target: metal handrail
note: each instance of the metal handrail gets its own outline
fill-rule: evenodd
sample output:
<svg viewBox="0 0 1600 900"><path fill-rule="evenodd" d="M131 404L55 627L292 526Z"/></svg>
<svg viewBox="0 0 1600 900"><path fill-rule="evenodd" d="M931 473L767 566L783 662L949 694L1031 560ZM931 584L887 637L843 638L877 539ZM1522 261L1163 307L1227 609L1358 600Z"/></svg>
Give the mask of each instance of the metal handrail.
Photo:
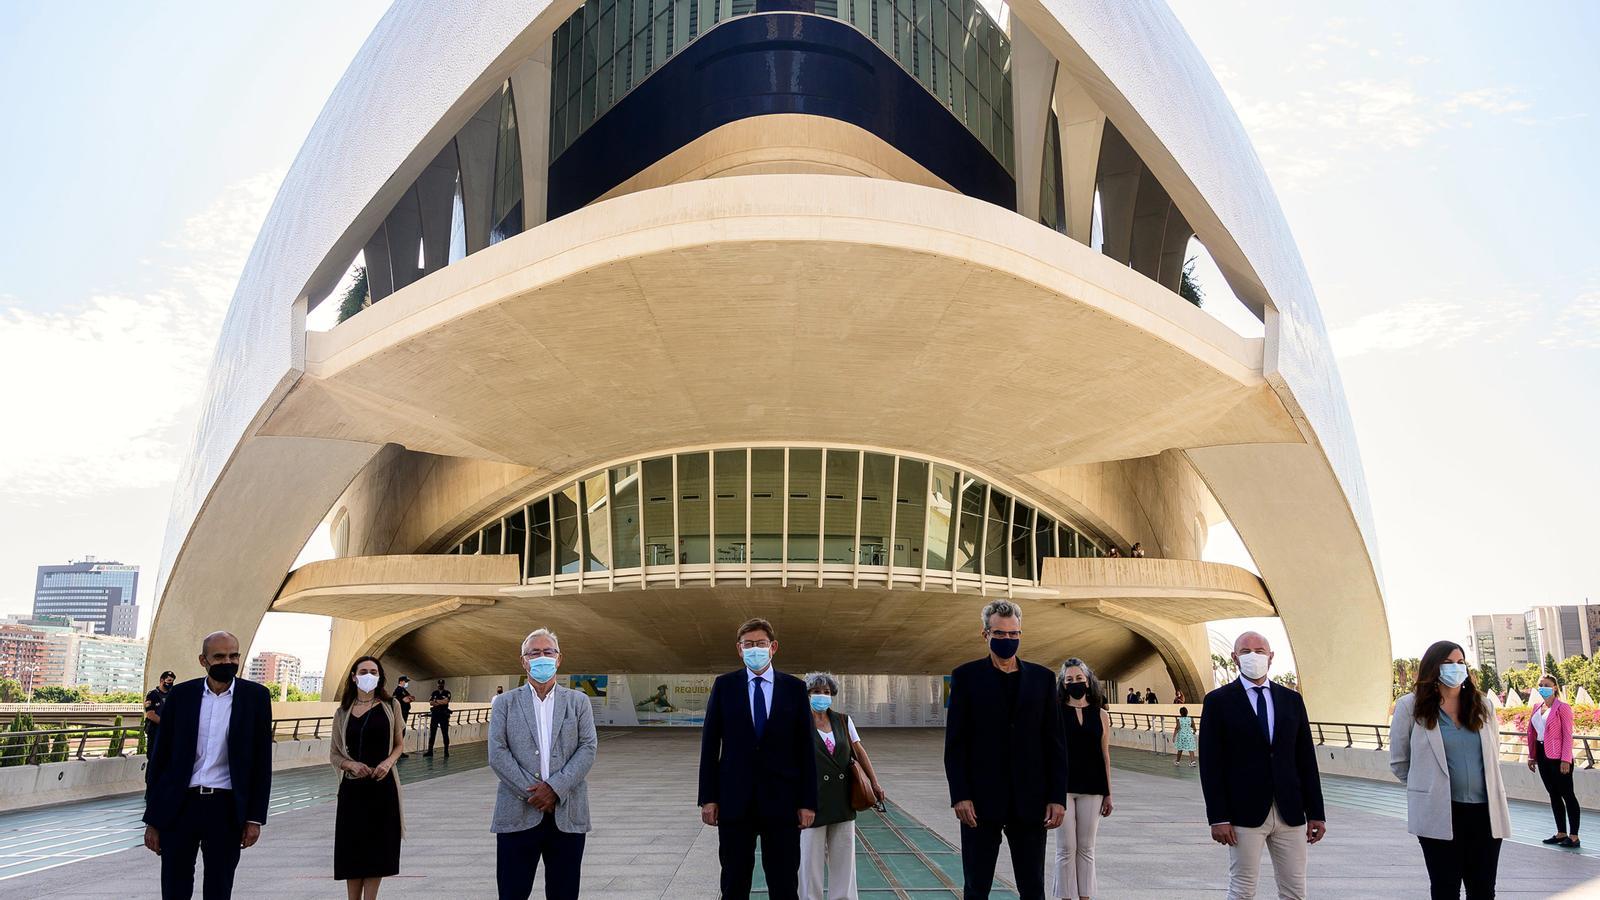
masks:
<svg viewBox="0 0 1600 900"><path fill-rule="evenodd" d="M0 766L10 766L128 755L137 751L143 724L141 719L133 724L72 727L0 732Z"/></svg>
<svg viewBox="0 0 1600 900"><path fill-rule="evenodd" d="M1359 749L1387 750L1388 725L1368 723L1310 722L1314 745ZM1169 732L1175 727L1178 717L1167 713L1142 713L1107 710L1114 728L1150 732ZM1574 762L1582 761L1584 769L1595 769L1600 763L1600 735L1574 734L1573 739ZM1502 729L1498 733L1499 753L1503 761L1523 761L1527 759L1526 737L1523 731ZM1202 715L1192 715L1196 728L1201 726Z"/></svg>

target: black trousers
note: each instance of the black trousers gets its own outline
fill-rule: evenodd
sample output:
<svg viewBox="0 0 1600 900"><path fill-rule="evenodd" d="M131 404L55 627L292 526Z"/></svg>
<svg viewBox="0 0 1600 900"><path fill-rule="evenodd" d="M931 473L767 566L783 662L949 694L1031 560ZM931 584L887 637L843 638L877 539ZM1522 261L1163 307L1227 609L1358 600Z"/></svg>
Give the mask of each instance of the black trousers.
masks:
<svg viewBox="0 0 1600 900"><path fill-rule="evenodd" d="M206 900L227 900L231 895L235 872L241 853L240 843L243 827L237 820L233 792L221 790L203 795L190 790L173 826L160 830L162 900L189 900L193 895L197 854L204 856L202 897Z"/></svg>
<svg viewBox="0 0 1600 900"><path fill-rule="evenodd" d="M718 825L721 897L725 900L747 900L751 891L756 849L759 840L763 870L771 900L797 900L799 886L798 871L800 859L800 831L797 818L792 816L780 819L721 820Z"/></svg>
<svg viewBox="0 0 1600 900"><path fill-rule="evenodd" d="M449 727L449 713L441 714L432 714L429 735L427 752L431 753L434 751L435 739L438 733L442 730L444 739L444 750L448 754L450 744Z"/></svg>
<svg viewBox="0 0 1600 900"><path fill-rule="evenodd" d="M976 828L961 827L961 851L964 879L963 900L987 900L992 888L1002 834L1009 846L1019 895L1023 900L1044 900L1044 862L1046 831L1042 821L1023 823L990 823L980 820Z"/></svg>
<svg viewBox="0 0 1600 900"><path fill-rule="evenodd" d="M1580 807L1575 794L1574 775L1571 766L1564 776L1560 771L1561 760L1546 758L1542 742L1537 744L1537 768L1551 801L1557 831L1575 836L1579 833L1580 819Z"/></svg>
<svg viewBox="0 0 1600 900"><path fill-rule="evenodd" d="M1429 879L1432 900L1458 900L1463 884L1466 889L1466 900L1493 900L1498 861L1502 840L1492 837L1488 804L1452 803L1453 840L1447 840L1419 837Z"/></svg>
<svg viewBox="0 0 1600 900"><path fill-rule="evenodd" d="M545 862L545 897L549 900L576 900L579 896L582 857L586 836L582 833L565 833L556 828L553 814L546 814L538 826L518 832L497 834L496 878L499 900L526 900L530 896L540 860Z"/></svg>

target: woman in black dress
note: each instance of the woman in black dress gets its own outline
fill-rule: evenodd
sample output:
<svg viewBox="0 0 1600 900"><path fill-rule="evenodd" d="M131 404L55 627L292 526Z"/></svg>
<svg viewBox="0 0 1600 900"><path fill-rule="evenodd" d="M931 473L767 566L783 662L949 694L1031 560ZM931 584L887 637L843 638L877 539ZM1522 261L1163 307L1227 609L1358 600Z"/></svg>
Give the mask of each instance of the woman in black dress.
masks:
<svg viewBox="0 0 1600 900"><path fill-rule="evenodd" d="M350 670L351 683L333 719L331 761L342 777L338 793L334 853L334 879L346 881L348 900L374 900L382 878L398 874L402 824L398 777L391 771L403 750L403 718L397 703L385 691L385 675L378 659L369 656L358 659Z"/></svg>
<svg viewBox="0 0 1600 900"><path fill-rule="evenodd" d="M1058 675L1058 692L1067 758L1067 792L1066 815L1057 833L1056 898L1089 898L1097 894L1094 852L1099 819L1110 815L1113 809L1110 786L1109 746L1110 724L1098 680L1088 664L1074 656L1063 663Z"/></svg>

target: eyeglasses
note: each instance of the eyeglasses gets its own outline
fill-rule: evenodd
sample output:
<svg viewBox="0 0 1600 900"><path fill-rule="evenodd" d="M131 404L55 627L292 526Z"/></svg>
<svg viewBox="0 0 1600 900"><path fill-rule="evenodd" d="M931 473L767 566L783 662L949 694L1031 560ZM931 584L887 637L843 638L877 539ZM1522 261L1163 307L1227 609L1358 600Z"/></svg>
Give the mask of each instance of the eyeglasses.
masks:
<svg viewBox="0 0 1600 900"><path fill-rule="evenodd" d="M990 630L988 633L990 637L1002 639L1019 639L1022 633L1020 630L1012 631Z"/></svg>
<svg viewBox="0 0 1600 900"><path fill-rule="evenodd" d="M559 656L559 649L546 648L541 650L533 650L522 653L522 658L527 659L540 658L538 657L553 658Z"/></svg>
<svg viewBox="0 0 1600 900"><path fill-rule="evenodd" d="M765 649L771 647L772 642L768 640L752 640L748 641L740 641L739 646L743 649Z"/></svg>

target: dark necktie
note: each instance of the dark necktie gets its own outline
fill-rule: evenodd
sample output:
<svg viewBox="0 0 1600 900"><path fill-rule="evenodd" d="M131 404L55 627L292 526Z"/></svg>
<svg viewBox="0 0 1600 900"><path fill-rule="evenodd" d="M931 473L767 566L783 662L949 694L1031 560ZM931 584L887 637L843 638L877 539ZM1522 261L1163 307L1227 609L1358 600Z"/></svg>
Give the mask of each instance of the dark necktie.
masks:
<svg viewBox="0 0 1600 900"><path fill-rule="evenodd" d="M764 676L757 676L753 682L753 722L755 734L759 742L762 736L767 719L767 707L762 687L765 682Z"/></svg>
<svg viewBox="0 0 1600 900"><path fill-rule="evenodd" d="M1255 710L1263 737L1271 744L1271 733L1268 712L1265 699L1266 686L1251 688L1256 693Z"/></svg>

